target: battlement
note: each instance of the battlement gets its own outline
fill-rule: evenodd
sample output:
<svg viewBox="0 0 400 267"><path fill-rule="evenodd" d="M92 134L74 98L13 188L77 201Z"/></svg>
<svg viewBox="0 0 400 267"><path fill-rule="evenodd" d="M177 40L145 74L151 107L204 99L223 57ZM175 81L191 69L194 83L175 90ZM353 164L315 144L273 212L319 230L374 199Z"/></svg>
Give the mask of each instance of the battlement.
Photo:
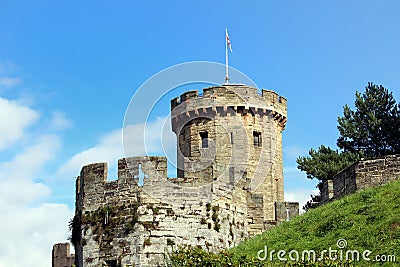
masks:
<svg viewBox="0 0 400 267"><path fill-rule="evenodd" d="M75 255L70 253L70 244L68 243L59 243L53 245L52 254L52 267L69 267L73 266L74 262Z"/></svg>
<svg viewBox="0 0 400 267"><path fill-rule="evenodd" d="M277 112L286 117L287 113L287 100L283 96L279 96L275 91L262 89L261 94L259 92L256 88L243 85L224 85L222 86L216 86L203 89L203 93L199 94L197 90L187 91L180 96L171 100L171 110L174 111L181 104L185 103L185 111L198 109L199 108L204 108L208 106L228 106L236 110L238 106L244 106L248 108L270 110Z"/></svg>
<svg viewBox="0 0 400 267"><path fill-rule="evenodd" d="M167 178L167 161L166 157L160 156L139 156L135 157L123 158L118 160L118 175L117 180L108 180L107 163L96 163L87 165L83 167L80 174L77 178L76 184L77 204L82 207L82 210L96 210L109 200L120 197L123 199L128 195L135 196L136 201L145 203L148 201L152 202L160 200L162 202L173 203L178 206L187 203L198 203L199 199L208 200L212 200L212 184L198 188L198 180L191 181L186 179L178 178ZM183 198L176 199L175 195L179 195Z"/></svg>
<svg viewBox="0 0 400 267"><path fill-rule="evenodd" d="M287 118L287 100L283 96L279 96L276 92L264 89L259 92L256 88L243 85L224 85L222 86L216 86L203 89L203 93L199 94L197 90L187 91L180 96L171 100L171 118L172 128L175 133L179 131L178 127L183 125L193 119L200 117L212 118L216 116L224 117L225 116L234 116L237 114L259 116L272 116L278 123L283 130L285 126Z"/></svg>
<svg viewBox="0 0 400 267"><path fill-rule="evenodd" d="M141 178L140 176L141 172L148 179L160 177L167 178L167 161L166 157L158 156L138 156L136 157L123 158L118 160L118 177L117 181L120 183L127 183L131 181L138 183ZM108 174L108 166L106 162L101 163L95 163L84 166L82 169L79 177L85 186L102 184L116 182L107 180Z"/></svg>
<svg viewBox="0 0 400 267"><path fill-rule="evenodd" d="M268 101L269 102L274 104L279 103L283 108L287 109L287 100L285 97L281 96L280 96L275 92L271 90L268 90L262 89L262 97Z"/></svg>

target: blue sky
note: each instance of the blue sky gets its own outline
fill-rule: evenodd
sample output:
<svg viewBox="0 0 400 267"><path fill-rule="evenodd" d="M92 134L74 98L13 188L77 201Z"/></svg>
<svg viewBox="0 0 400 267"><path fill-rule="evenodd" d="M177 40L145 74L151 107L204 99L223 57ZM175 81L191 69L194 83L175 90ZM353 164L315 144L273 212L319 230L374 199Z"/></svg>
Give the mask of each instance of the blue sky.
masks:
<svg viewBox="0 0 400 267"><path fill-rule="evenodd" d="M343 104L353 104L356 90L363 90L369 81L383 85L394 93L395 99L400 100L398 72L400 68L400 19L398 12L400 5L397 1L229 1L113 1L20 1L2 0L0 6L0 209L8 217L0 219L3 241L0 245L0 266L21 266L26 265L49 266L51 245L66 240L68 219L73 215L74 195L74 180L83 164L99 161L108 161L112 164L123 155L121 147L121 133L125 112L135 91L154 74L176 64L193 61L209 61L225 63L225 28L228 28L233 50L230 56L230 65L250 77L259 87L274 90L288 99L288 122L283 137L286 199L303 201L314 189L316 182L307 180L304 174L296 171L295 158L322 144L334 147L338 136L336 117L341 116ZM155 116L148 121L152 129L159 129L163 121ZM168 102L157 109L157 116L166 116L170 108ZM158 153L158 136L149 135L153 146L150 152ZM28 256L19 257L20 252Z"/></svg>

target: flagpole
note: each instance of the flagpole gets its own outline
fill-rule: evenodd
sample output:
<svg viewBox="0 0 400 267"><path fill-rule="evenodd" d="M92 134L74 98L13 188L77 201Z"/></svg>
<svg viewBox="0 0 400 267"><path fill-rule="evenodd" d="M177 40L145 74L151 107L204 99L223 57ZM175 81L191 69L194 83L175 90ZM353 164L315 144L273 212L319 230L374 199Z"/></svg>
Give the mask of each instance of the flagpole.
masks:
<svg viewBox="0 0 400 267"><path fill-rule="evenodd" d="M226 42L225 49L226 47L225 51L226 49L226 71L225 84L228 84L229 82L230 77L229 79L228 66L228 33L226 28L226 34L225 38Z"/></svg>

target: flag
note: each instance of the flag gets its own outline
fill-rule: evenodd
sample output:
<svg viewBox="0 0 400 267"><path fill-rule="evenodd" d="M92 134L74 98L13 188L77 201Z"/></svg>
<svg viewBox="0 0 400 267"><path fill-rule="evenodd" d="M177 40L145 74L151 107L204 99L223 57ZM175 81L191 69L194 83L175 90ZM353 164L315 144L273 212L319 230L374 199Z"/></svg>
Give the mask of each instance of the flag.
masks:
<svg viewBox="0 0 400 267"><path fill-rule="evenodd" d="M226 30L226 39L227 45L229 48L232 53L232 49L230 40L227 29Z"/></svg>

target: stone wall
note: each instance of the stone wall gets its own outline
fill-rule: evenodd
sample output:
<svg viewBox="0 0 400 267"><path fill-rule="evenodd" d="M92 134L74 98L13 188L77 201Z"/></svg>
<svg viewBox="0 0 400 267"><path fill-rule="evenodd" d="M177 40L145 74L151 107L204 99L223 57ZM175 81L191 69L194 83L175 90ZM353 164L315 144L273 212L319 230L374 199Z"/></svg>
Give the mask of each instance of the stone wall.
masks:
<svg viewBox="0 0 400 267"><path fill-rule="evenodd" d="M351 194L357 191L357 181L362 177L356 177L359 175L357 171L358 167L361 162L352 165L340 172L333 178L333 197L336 199L340 198L346 195Z"/></svg>
<svg viewBox="0 0 400 267"><path fill-rule="evenodd" d="M275 205L275 221L278 223L288 221L294 217L299 215L299 203L297 202L276 202Z"/></svg>
<svg viewBox="0 0 400 267"><path fill-rule="evenodd" d="M85 166L77 180L77 202L75 219L80 236L75 243L76 266L113 266L117 264L124 266L156 266L162 262L166 253L179 245L199 246L206 250L217 251L235 246L247 238L268 229L278 222L264 218L264 199L263 194L251 193L248 189L250 180L243 178L233 188L228 184L215 181L201 190L191 191L192 187L187 187L184 179L171 179L166 177L166 159L162 157L134 157L118 160L118 180L107 182L107 163L97 163ZM291 217L298 213L298 203L277 203L276 209L279 221L286 220L286 208L289 208ZM142 186L137 185L139 164L145 175Z"/></svg>
<svg viewBox="0 0 400 267"><path fill-rule="evenodd" d="M70 244L68 243L59 243L53 245L52 254L52 267L71 267L74 263L74 261L75 255L70 253Z"/></svg>
<svg viewBox="0 0 400 267"><path fill-rule="evenodd" d="M82 238L75 244L77 256L77 266L106 266L114 262L127 266L155 266L164 260L164 253L173 248L176 244L198 246L212 251L216 251L236 245L249 236L249 224L255 223L248 220L247 193L245 181L239 184L228 194L223 197L214 195L212 191L222 190L225 185L220 183L213 184L208 190L211 197L204 191L199 191L197 195L192 192L187 194L185 187L181 187L181 193L168 194L170 188L184 181L165 181L156 178L155 172L150 169L151 164L163 165L166 159L161 157L133 157L133 158L119 160L118 181L107 181L107 165L103 163L92 164L84 167L76 183L81 186L77 190L78 202L82 205L76 209L76 216L80 217L81 224L77 227L82 231ZM143 186L138 186L133 170L130 178L130 169L134 163L142 165L143 171L146 175L143 182ZM156 199L151 195L157 192L164 197L165 202ZM259 214L263 214L261 205Z"/></svg>
<svg viewBox="0 0 400 267"><path fill-rule="evenodd" d="M325 203L329 201L329 200L333 198L334 194L333 184L333 180L328 180L326 181L325 181L321 184L318 185L320 192L321 199L320 200L321 203Z"/></svg>
<svg viewBox="0 0 400 267"><path fill-rule="evenodd" d="M394 180L398 180L400 177L400 155L390 155L381 158L364 160L360 160L359 162L352 165L343 170L333 177L333 180L324 182L321 186L320 192L321 196L321 202L325 203L333 199L338 199L342 197L353 193L359 190L370 188L382 185Z"/></svg>

